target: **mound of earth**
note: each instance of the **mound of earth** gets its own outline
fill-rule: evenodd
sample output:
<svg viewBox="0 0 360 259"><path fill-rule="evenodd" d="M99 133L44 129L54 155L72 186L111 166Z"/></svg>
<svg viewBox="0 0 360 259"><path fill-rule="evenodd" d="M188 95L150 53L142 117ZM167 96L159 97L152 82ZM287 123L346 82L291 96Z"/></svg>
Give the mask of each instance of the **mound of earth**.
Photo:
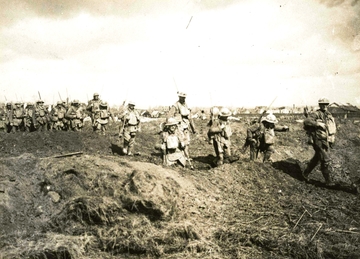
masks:
<svg viewBox="0 0 360 259"><path fill-rule="evenodd" d="M112 124L106 137L93 133L88 125L83 132L39 132L1 135L0 182L0 250L1 258L333 258L359 258L360 221L358 191L359 178L358 159L360 148L360 128L350 120L339 120L336 147L331 151L334 181L338 184L331 188L325 186L321 173L318 169L310 175L310 185L301 179L301 170L313 154L312 146L307 145L302 125L291 118L282 118L282 122L290 127L290 131L277 133L276 151L273 164L263 164L260 160L250 163L249 155L240 153L245 137L247 124L240 120L233 123L233 153L241 159L213 168L214 152L206 137L206 121L196 120L200 133L192 138L191 155L196 169L161 166L161 156L154 148L159 139L158 132L160 120L145 123L137 137L136 151L141 151L141 156L125 157L121 155L122 144L118 137L118 125Z"/></svg>

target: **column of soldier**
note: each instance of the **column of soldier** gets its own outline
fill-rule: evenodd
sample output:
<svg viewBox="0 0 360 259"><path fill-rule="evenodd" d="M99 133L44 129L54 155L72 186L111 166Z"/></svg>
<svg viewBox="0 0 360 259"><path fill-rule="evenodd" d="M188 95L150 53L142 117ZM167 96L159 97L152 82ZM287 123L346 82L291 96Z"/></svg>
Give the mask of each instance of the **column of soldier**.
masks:
<svg viewBox="0 0 360 259"><path fill-rule="evenodd" d="M9 132L45 130L64 130L81 131L86 110L91 117L93 129L101 134L105 134L110 117L114 120L107 103L99 100L99 94L95 93L85 108L81 106L78 100L74 100L69 106L64 102L58 102L49 113L42 100L38 100L35 105L28 103L25 108L21 102L7 103L5 108L0 113L5 131ZM163 165L168 166L179 164L185 168L188 164L190 168L194 169L189 151L191 138L190 133L196 134L196 129L191 115L191 111L185 102L186 94L178 91L178 101L171 107L165 122L161 124L160 143L154 147L162 152ZM327 185L333 185L331 178L329 149L334 143L336 129L335 120L327 109L329 102L326 98L322 98L318 101L320 109L309 114L304 122L304 127L311 140L315 153L302 175L305 181L309 182L309 175L318 163L322 164L321 169ZM272 163L271 155L275 152L274 146L275 142L275 131L285 131L289 128L277 127L278 120L274 114L265 112L258 119L254 120L248 128L245 143L242 149L243 153L250 147L250 161L257 160L259 152L263 154L263 163ZM214 164L220 166L227 162L232 162L238 159L231 153L231 138L232 132L229 120L231 113L228 108L211 107L211 119L208 124L209 129L207 135L209 143L213 145L216 156ZM131 156L138 153L133 153L136 135L140 130L140 115L135 109L135 102L128 102L128 108L117 118L123 122L119 132L119 137L123 138L123 154Z"/></svg>
<svg viewBox="0 0 360 259"><path fill-rule="evenodd" d="M100 100L99 98L99 94L95 93L93 99L89 101L88 105L84 108L78 100L74 100L69 104L63 101L59 101L49 110L47 106L45 106L43 100L39 100L35 103L27 103L25 107L23 102L17 101L14 103L8 102L5 106L0 109L1 122L0 127L4 131L8 133L14 133L24 131L28 132L49 130L54 131L62 130L63 131L81 131L84 125L84 118L90 115L92 120L92 124L95 131L105 134L107 124L110 116L113 118L107 103Z"/></svg>

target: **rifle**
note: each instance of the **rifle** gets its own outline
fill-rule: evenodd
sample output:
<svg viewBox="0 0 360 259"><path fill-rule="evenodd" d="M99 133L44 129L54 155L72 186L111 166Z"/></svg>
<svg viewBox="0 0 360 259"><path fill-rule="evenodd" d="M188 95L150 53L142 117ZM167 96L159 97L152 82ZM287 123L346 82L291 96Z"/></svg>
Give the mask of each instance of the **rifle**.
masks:
<svg viewBox="0 0 360 259"><path fill-rule="evenodd" d="M39 100L42 100L41 96L39 91L38 90Z"/></svg>
<svg viewBox="0 0 360 259"><path fill-rule="evenodd" d="M59 97L61 102L63 102L63 101L59 92L58 93Z"/></svg>

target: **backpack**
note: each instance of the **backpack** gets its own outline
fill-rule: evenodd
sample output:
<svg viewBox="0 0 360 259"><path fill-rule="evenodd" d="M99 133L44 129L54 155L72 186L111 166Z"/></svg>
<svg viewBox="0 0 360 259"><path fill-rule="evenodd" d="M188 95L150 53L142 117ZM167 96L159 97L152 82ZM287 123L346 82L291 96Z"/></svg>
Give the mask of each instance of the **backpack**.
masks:
<svg viewBox="0 0 360 259"><path fill-rule="evenodd" d="M326 121L327 133L328 131L327 141L330 143L334 143L335 141L336 128L336 124L334 118L332 116L328 116Z"/></svg>
<svg viewBox="0 0 360 259"><path fill-rule="evenodd" d="M179 147L179 141L177 136L175 135L169 135L167 138L166 143L166 147L169 149L175 149Z"/></svg>

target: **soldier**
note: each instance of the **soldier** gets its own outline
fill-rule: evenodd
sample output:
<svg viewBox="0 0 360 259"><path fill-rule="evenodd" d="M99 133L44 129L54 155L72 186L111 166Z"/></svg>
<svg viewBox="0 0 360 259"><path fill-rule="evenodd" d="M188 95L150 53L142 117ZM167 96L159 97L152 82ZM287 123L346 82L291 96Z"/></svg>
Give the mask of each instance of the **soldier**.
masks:
<svg viewBox="0 0 360 259"><path fill-rule="evenodd" d="M243 145L242 153L245 153L247 147L250 147L250 161L254 161L256 157L256 152L259 148L260 146L261 126L259 122L259 119L253 119L250 123L249 127L247 129L247 135L244 146Z"/></svg>
<svg viewBox="0 0 360 259"><path fill-rule="evenodd" d="M94 125L96 120L96 119L100 118L100 103L103 102L99 99L99 95L98 93L94 93L93 95L93 99L89 101L87 106L86 109L86 110L90 112L91 122L92 120L93 130L95 131L96 129Z"/></svg>
<svg viewBox="0 0 360 259"><path fill-rule="evenodd" d="M186 165L186 158L184 153L185 143L184 135L180 130L178 126L179 122L175 118L169 117L166 121L164 125L163 130L161 133L161 144L159 149L162 151L162 158L164 166L168 166L173 165L177 163L181 164L184 168Z"/></svg>
<svg viewBox="0 0 360 259"><path fill-rule="evenodd" d="M219 117L219 113L220 111L218 107L212 107L210 110L210 120L207 125L209 127L210 127L214 124L218 122ZM208 137L208 142L209 144L213 144L213 140L214 136L213 133L212 135L209 128L207 135Z"/></svg>
<svg viewBox="0 0 360 259"><path fill-rule="evenodd" d="M0 131L5 132L6 132L6 128L5 123L6 117L5 104L3 103L1 103L0 108Z"/></svg>
<svg viewBox="0 0 360 259"><path fill-rule="evenodd" d="M232 114L228 108L224 107L220 109L219 115L219 119L213 123L211 127L210 128L209 133L214 136L213 141L213 145L216 155L217 158L216 163L218 166L223 164L225 158L230 158L231 156L231 142L230 138L232 134L232 131L230 125L228 121L228 117Z"/></svg>
<svg viewBox="0 0 360 259"><path fill-rule="evenodd" d="M18 132L23 128L24 121L23 120L25 116L25 111L21 103L22 102L17 101L16 103L15 101L15 106L13 107L12 118L13 124L12 131L13 133Z"/></svg>
<svg viewBox="0 0 360 259"><path fill-rule="evenodd" d="M182 130L185 137L185 147L184 149L185 155L192 169L190 154L189 151L190 139L191 141L190 134L190 129L193 134L196 134L196 129L191 117L191 111L188 107L185 101L186 97L186 94L182 92L178 92L178 101L171 107L167 118L172 117L176 119L181 122L179 128L180 126L180 130Z"/></svg>
<svg viewBox="0 0 360 259"><path fill-rule="evenodd" d="M331 159L329 155L329 148L331 148L334 143L336 131L336 126L335 121L331 113L327 109L329 104L329 100L325 98L320 98L318 102L320 108L314 112L310 113L304 121L304 129L308 131L312 138L312 145L315 152L313 157L308 164L306 168L302 173L304 180L308 182L309 180L309 175L317 165L319 162L321 166L320 168L322 173L325 180L326 185L333 186L334 184L331 178L331 173L330 168Z"/></svg>
<svg viewBox="0 0 360 259"><path fill-rule="evenodd" d="M6 105L5 110L5 114L6 114L5 118L5 122L6 132L9 133L12 131L13 125L13 114L12 116L13 110L13 104L10 102L9 101Z"/></svg>
<svg viewBox="0 0 360 259"><path fill-rule="evenodd" d="M264 155L263 160L264 164L266 162L272 163L271 155L275 152L274 146L275 142L275 130L277 131L275 124L279 123L275 115L271 113L270 113L263 117L261 119L260 130L260 134L259 141L260 141L258 150L257 152L261 151Z"/></svg>
<svg viewBox="0 0 360 259"><path fill-rule="evenodd" d="M111 117L114 122L114 117L109 108L107 102L101 102L99 108L100 106L100 109L99 118L95 120L94 125L95 130L103 135L105 135L106 134L107 126L109 122L109 118Z"/></svg>
<svg viewBox="0 0 360 259"><path fill-rule="evenodd" d="M30 132L34 130L34 124L37 122L33 120L35 119L35 113L34 104L30 102L26 104L25 111L24 124L25 130L26 132Z"/></svg>
<svg viewBox="0 0 360 259"><path fill-rule="evenodd" d="M51 122L50 127L51 130L55 129L56 130L67 130L67 121L65 117L66 112L66 108L64 107L63 102L59 101L58 101L56 106L51 110L50 115Z"/></svg>
<svg viewBox="0 0 360 259"><path fill-rule="evenodd" d="M135 102L130 101L128 104L128 108L121 114L119 118L122 122L122 127L120 128L119 137L123 137L123 153L129 155L129 156L133 155L132 150L135 143L136 132L140 131L140 117L139 113L135 110Z"/></svg>
<svg viewBox="0 0 360 259"><path fill-rule="evenodd" d="M40 100L39 99L36 103L35 107L35 111L33 115L34 117L34 124L35 130L39 130L43 131L48 129L48 111L44 105L44 101Z"/></svg>
<svg viewBox="0 0 360 259"><path fill-rule="evenodd" d="M74 131L82 131L83 125L83 120L85 115L84 112L83 108L80 106L80 102L78 100L74 100L71 104L71 106L66 113L65 116L66 119L69 120L69 125L71 130Z"/></svg>

